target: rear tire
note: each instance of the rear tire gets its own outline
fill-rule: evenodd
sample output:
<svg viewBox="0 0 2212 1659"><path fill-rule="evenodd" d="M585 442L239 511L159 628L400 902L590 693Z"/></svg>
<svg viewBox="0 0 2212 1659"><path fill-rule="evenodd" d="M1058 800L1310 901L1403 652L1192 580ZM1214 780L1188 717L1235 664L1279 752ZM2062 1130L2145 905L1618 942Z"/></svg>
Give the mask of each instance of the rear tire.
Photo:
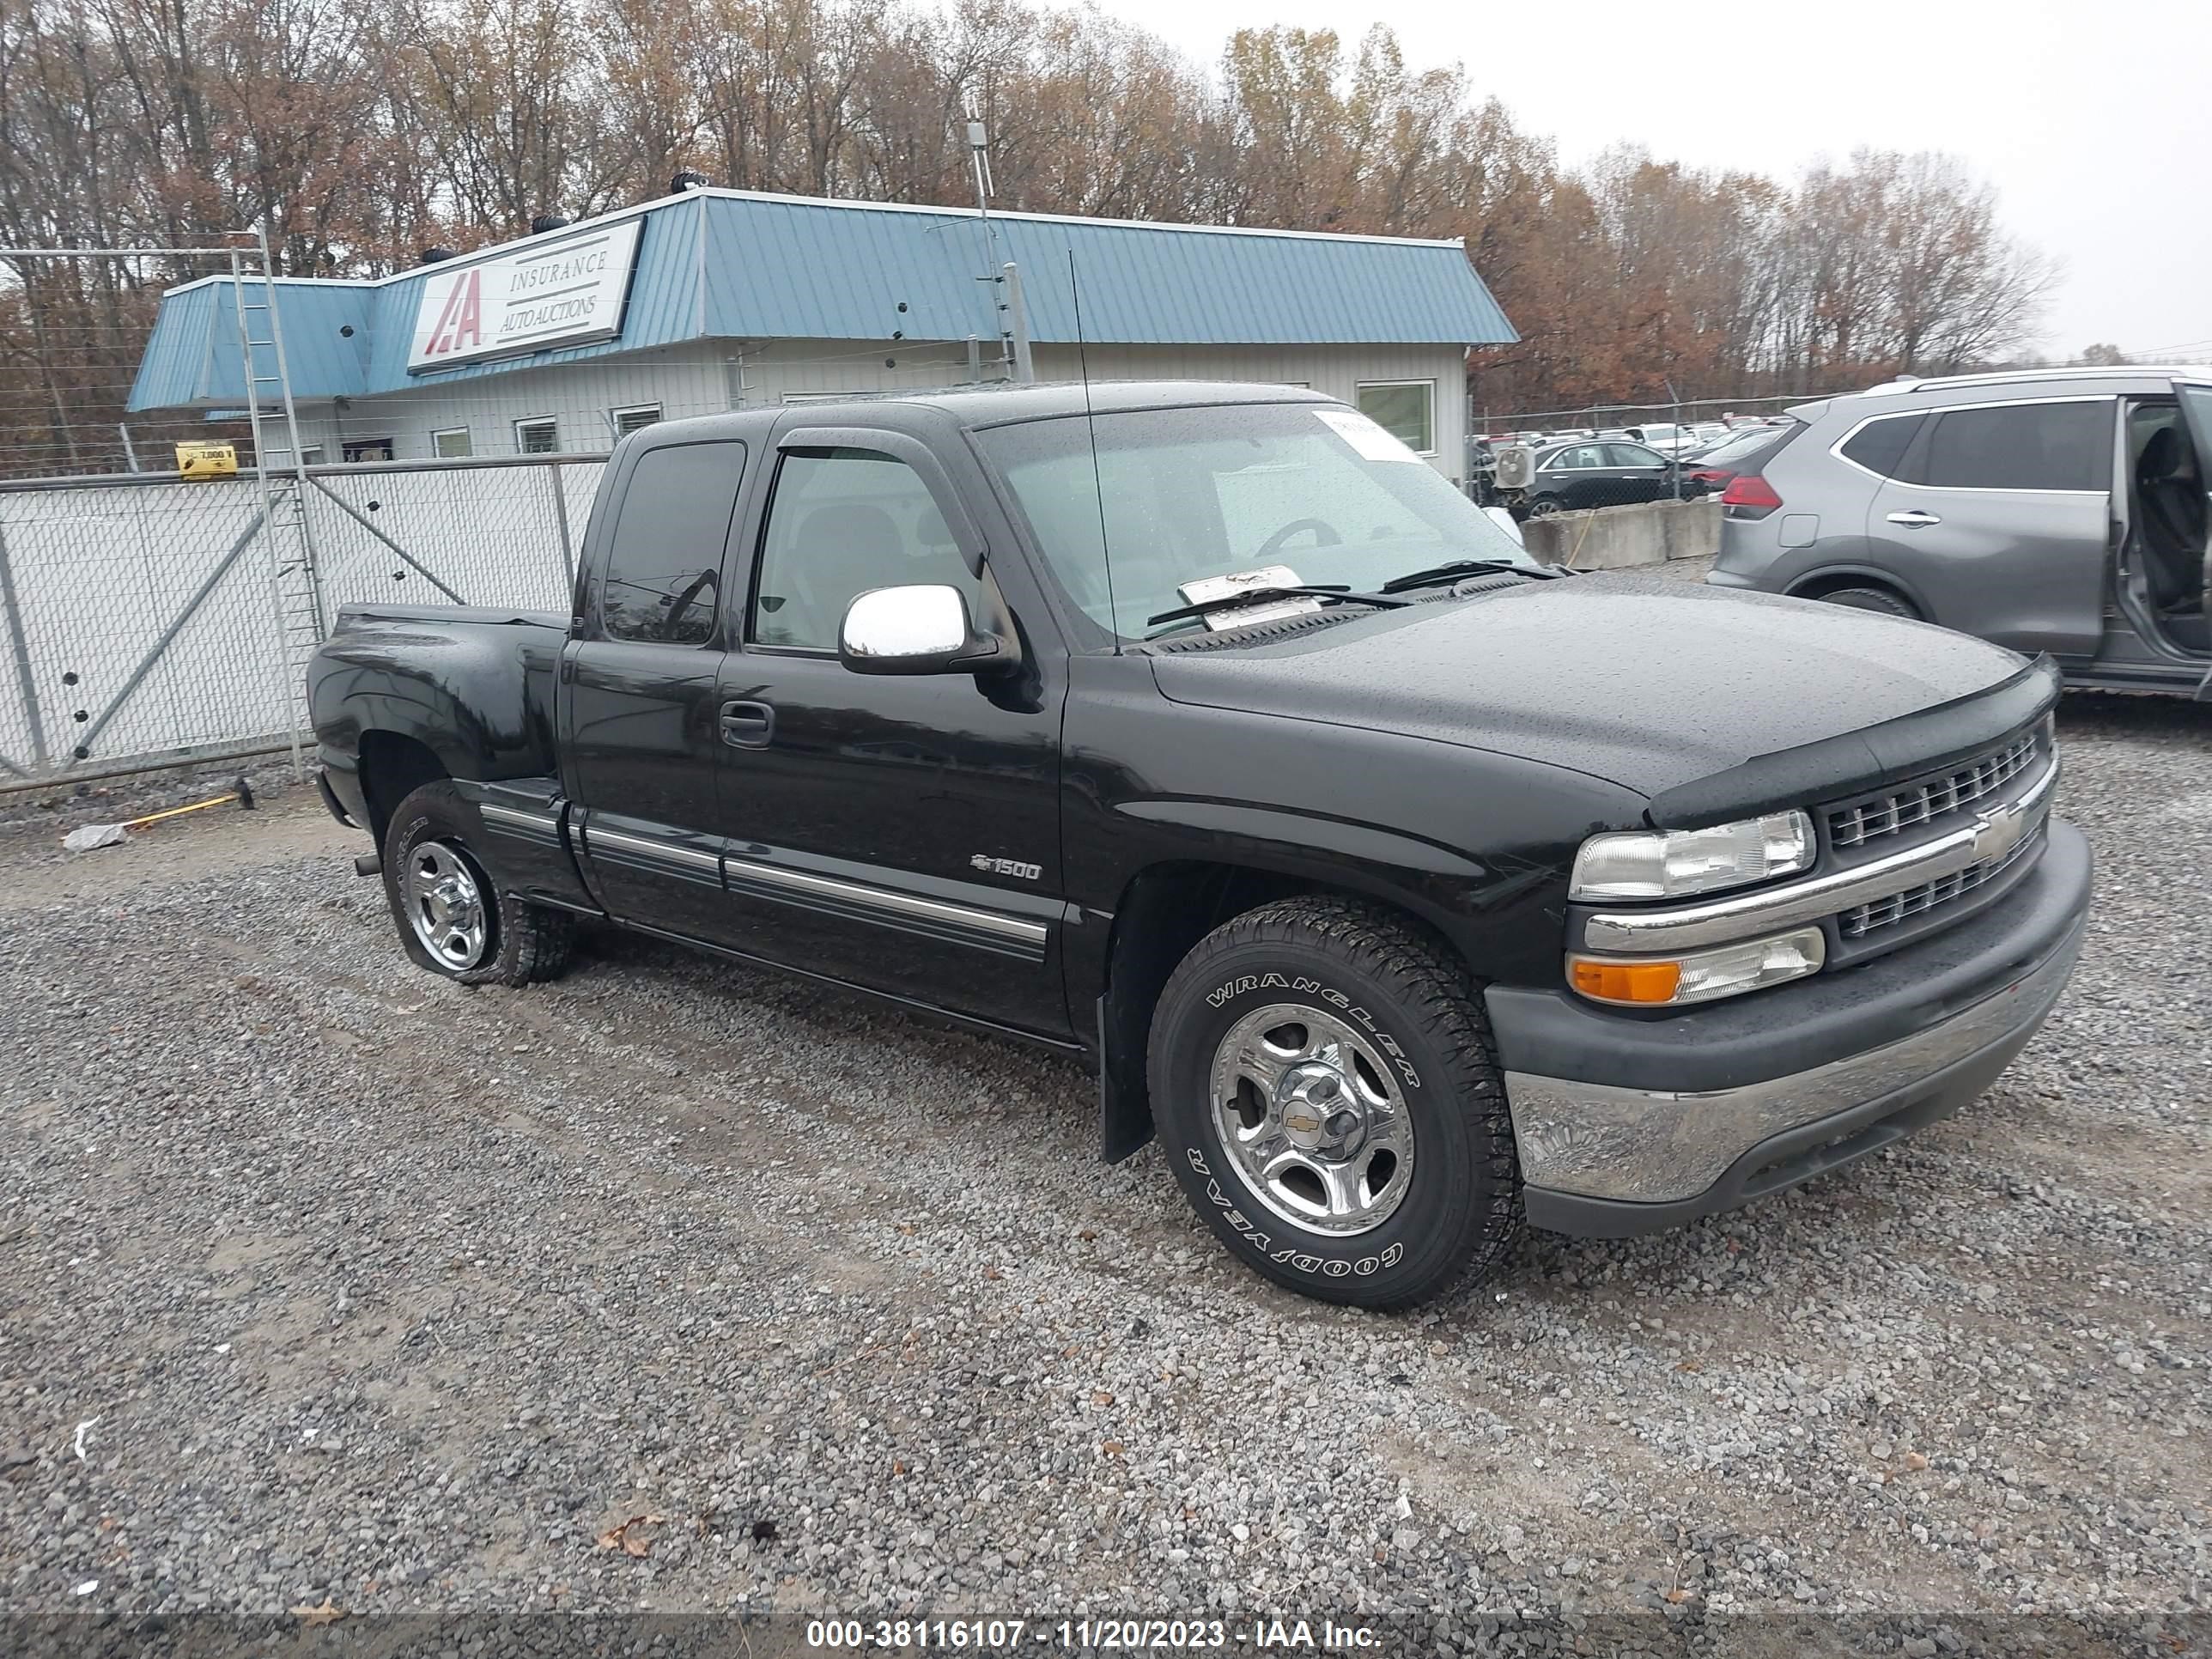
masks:
<svg viewBox="0 0 2212 1659"><path fill-rule="evenodd" d="M1443 945L1391 911L1349 899L1313 894L1276 902L1235 918L1200 941L1170 978L1154 1012L1147 1078L1156 1121L1177 1179L1204 1221L1245 1264L1279 1284L1323 1301L1377 1309L1408 1307L1498 1266L1517 1233L1519 1181L1504 1090L1477 990Z"/></svg>
<svg viewBox="0 0 2212 1659"><path fill-rule="evenodd" d="M1540 519L1555 516L1564 510L1558 497L1548 495L1534 497L1529 502L1527 511L1528 518Z"/></svg>
<svg viewBox="0 0 2212 1659"><path fill-rule="evenodd" d="M383 874L388 903L404 948L418 966L465 984L496 983L516 987L557 977L569 965L576 919L568 913L529 904L502 891L484 852L488 840L479 811L451 780L441 779L417 788L402 801L389 822L383 859Z"/></svg>
<svg viewBox="0 0 2212 1659"><path fill-rule="evenodd" d="M1916 607L1892 590L1872 586L1853 586L1834 590L1817 596L1824 602L1854 609L1886 614L1911 620L1924 620Z"/></svg>

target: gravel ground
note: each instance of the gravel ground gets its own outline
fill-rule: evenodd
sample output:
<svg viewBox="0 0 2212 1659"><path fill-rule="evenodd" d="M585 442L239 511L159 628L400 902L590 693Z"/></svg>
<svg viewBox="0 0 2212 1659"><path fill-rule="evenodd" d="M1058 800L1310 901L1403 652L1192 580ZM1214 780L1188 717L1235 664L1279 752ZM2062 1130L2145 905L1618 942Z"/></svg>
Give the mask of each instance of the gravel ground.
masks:
<svg viewBox="0 0 2212 1659"><path fill-rule="evenodd" d="M2212 708L2076 696L2062 714L2069 764L2062 805L2096 843L2100 902L2076 985L2015 1067L1978 1106L1875 1160L1749 1211L1640 1242L1525 1241L1505 1277L1415 1316L1374 1316L1299 1302L1241 1271L1198 1229L1158 1155L1097 1165L1091 1084L1075 1066L632 939L599 937L568 980L523 994L455 988L405 967L374 884L349 876L356 842L296 790L250 817L184 821L122 849L67 857L49 833L0 842L0 1037L10 1056L0 1175L0 1605L22 1610L641 1608L1400 1614L1411 1646L1467 1648L1514 1611L1632 1613L1659 1631L1771 1613L1883 1614L1883 1652L2010 1651L2020 1614L2095 1615L2126 1650L2188 1650L2212 1602L2212 1288L2206 1270L2211 1172Z"/></svg>

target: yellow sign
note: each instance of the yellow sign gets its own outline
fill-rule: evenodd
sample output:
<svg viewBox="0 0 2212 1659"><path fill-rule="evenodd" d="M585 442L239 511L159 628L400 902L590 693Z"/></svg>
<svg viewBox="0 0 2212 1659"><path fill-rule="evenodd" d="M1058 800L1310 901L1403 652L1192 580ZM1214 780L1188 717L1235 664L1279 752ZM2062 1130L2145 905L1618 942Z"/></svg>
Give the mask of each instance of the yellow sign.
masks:
<svg viewBox="0 0 2212 1659"><path fill-rule="evenodd" d="M178 473L185 480L234 477L238 470L235 448L232 443L196 441L178 442L175 446Z"/></svg>

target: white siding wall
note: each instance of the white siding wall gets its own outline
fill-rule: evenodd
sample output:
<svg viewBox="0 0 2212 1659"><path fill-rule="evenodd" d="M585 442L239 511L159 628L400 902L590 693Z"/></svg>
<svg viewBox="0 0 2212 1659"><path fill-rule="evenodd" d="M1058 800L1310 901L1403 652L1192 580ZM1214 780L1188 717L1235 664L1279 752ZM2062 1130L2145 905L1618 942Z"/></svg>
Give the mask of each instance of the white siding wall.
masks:
<svg viewBox="0 0 2212 1659"><path fill-rule="evenodd" d="M613 444L612 410L658 404L667 418L781 404L788 396L938 387L967 380L967 356L963 347L879 342L786 341L763 343L703 343L595 361L513 370L441 386L356 399L343 411L324 404L302 408L304 443L324 445L327 461L339 461L345 442L389 438L397 460L429 459L435 431L465 426L477 457L517 454L515 421L550 416L557 421L561 450L571 453L603 453ZM1301 383L1351 403L1363 381L1428 380L1435 384L1436 468L1455 481L1463 472L1465 422L1463 352L1456 346L1101 346L1088 351L1089 374L1097 380L1177 378ZM1035 350L1036 373L1046 380L1078 379L1079 356L1073 346L1047 345Z"/></svg>

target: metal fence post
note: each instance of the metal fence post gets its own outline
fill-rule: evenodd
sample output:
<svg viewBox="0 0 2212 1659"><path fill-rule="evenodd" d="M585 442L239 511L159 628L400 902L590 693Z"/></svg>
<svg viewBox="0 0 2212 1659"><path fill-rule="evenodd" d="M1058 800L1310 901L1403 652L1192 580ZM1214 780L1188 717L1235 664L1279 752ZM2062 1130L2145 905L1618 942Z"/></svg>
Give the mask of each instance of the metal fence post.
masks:
<svg viewBox="0 0 2212 1659"><path fill-rule="evenodd" d="M50 763L37 696L36 681L29 659L27 638L6 543L4 526L0 526L0 611L4 611L4 620L14 660L18 687L31 741L33 763L38 770L46 770Z"/></svg>
<svg viewBox="0 0 2212 1659"><path fill-rule="evenodd" d="M568 589L573 594L575 580L575 564L571 529L565 499L565 487L562 464L556 462L546 466L546 473L550 483L559 535L562 556Z"/></svg>

